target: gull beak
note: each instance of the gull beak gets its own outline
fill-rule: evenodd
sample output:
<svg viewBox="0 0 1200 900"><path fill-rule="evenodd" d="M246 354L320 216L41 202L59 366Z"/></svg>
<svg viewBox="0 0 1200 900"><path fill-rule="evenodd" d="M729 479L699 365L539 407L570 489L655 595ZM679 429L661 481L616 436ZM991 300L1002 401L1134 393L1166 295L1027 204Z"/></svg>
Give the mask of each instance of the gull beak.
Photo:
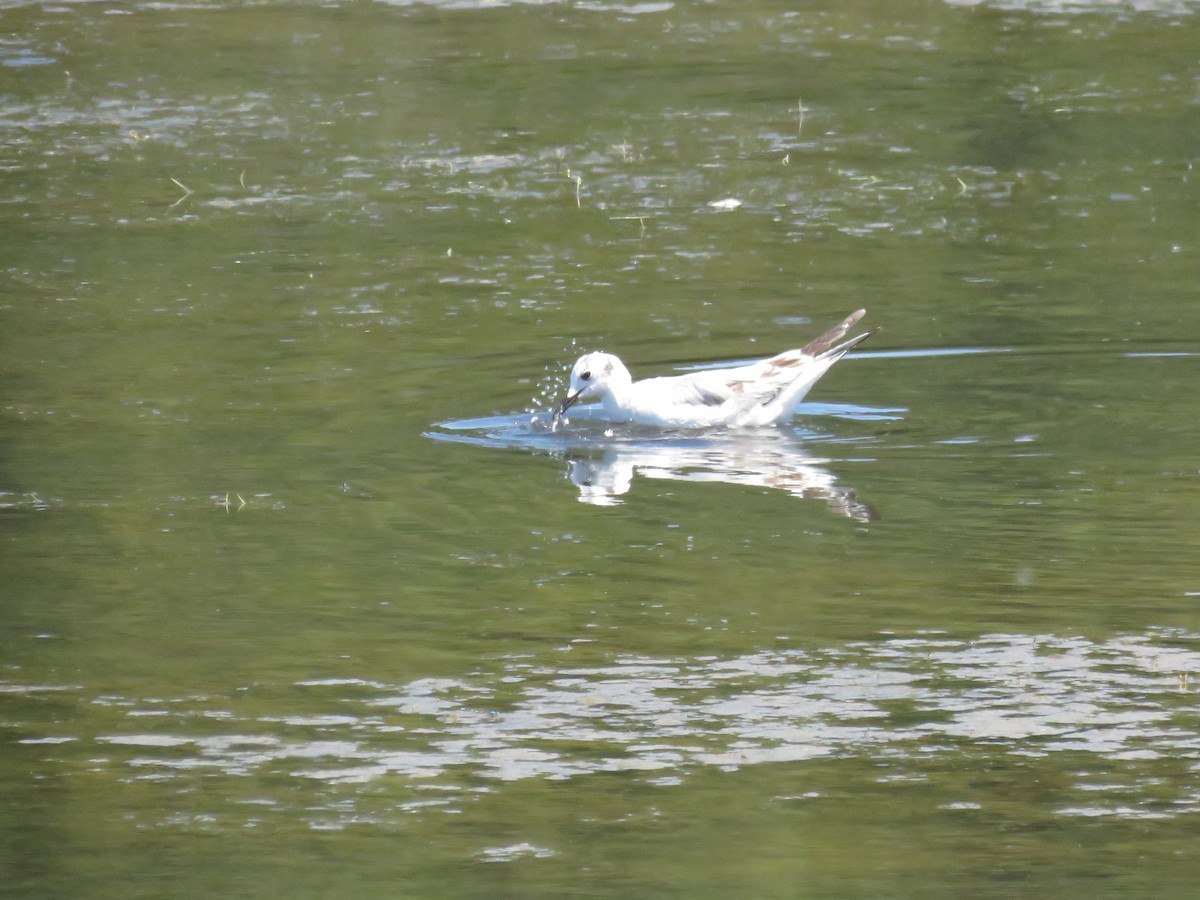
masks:
<svg viewBox="0 0 1200 900"><path fill-rule="evenodd" d="M563 416L569 408L575 404L580 398L584 391L580 390L573 393L568 393L567 397L556 408L552 418L555 422Z"/></svg>

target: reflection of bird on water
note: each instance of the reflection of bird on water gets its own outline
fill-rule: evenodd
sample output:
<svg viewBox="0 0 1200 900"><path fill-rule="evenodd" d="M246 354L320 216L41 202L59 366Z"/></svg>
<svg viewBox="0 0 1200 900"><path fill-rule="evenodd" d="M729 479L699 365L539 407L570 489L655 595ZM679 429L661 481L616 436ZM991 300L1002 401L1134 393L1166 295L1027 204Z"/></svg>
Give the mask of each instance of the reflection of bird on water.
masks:
<svg viewBox="0 0 1200 900"><path fill-rule="evenodd" d="M782 490L798 498L823 500L834 513L866 524L876 518L875 510L857 498L854 489L839 484L836 476L819 464L830 462L810 455L786 432L752 437L733 434L718 435L681 442L621 441L605 444L601 455L589 454L581 458L568 459L570 480L579 488L581 502L604 506L615 505L632 487L635 475L676 481L728 483Z"/></svg>

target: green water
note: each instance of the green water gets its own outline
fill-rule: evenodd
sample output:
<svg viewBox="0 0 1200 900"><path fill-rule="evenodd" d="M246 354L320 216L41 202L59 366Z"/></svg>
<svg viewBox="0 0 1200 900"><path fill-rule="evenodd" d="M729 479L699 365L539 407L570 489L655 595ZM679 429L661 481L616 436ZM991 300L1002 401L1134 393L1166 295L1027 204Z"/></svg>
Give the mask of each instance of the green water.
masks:
<svg viewBox="0 0 1200 900"><path fill-rule="evenodd" d="M0 895L28 897L866 897L1192 896L1200 870L1200 656L1199 191L1200 21L1188 3L265 4L5 3L0 17ZM602 346L645 375L798 347L860 305L879 332L821 381L796 425L763 434L617 438L530 433L525 410L545 407L577 353Z"/></svg>

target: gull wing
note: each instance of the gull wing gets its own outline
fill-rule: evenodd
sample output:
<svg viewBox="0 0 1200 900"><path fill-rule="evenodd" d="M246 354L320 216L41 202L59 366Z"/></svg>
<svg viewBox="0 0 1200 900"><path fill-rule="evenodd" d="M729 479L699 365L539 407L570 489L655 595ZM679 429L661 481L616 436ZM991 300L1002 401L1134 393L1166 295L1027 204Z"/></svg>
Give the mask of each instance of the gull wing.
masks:
<svg viewBox="0 0 1200 900"><path fill-rule="evenodd" d="M770 424L791 416L797 404L830 367L850 349L871 335L871 331L843 341L849 328L865 315L865 310L857 310L836 326L801 349L786 351L770 358L747 365L642 380L633 384L629 402L633 417L659 424L677 424L688 427L709 423Z"/></svg>
<svg viewBox="0 0 1200 900"><path fill-rule="evenodd" d="M820 377L828 367L854 346L869 336L869 332L839 344L851 327L866 315L866 309L859 309L845 318L842 322L800 349L786 351L768 359L743 366L694 374L671 380L687 380L693 382L697 391L707 396L706 405L720 406L732 399L737 399L740 405L770 402L789 386L806 377Z"/></svg>
<svg viewBox="0 0 1200 900"><path fill-rule="evenodd" d="M743 409L759 406L767 406L778 401L787 406L794 406L836 361L874 332L869 331L852 338L843 340L849 329L865 315L865 310L859 309L838 325L800 349L786 351L775 356L749 365L712 373L716 376L723 376L720 383L727 399L736 398L738 406Z"/></svg>
<svg viewBox="0 0 1200 900"><path fill-rule="evenodd" d="M690 373L682 376L669 376L646 379L637 384L645 397L652 397L655 404L669 406L714 408L722 406L734 396L734 383L726 377L729 372L738 372L740 368L723 371Z"/></svg>
<svg viewBox="0 0 1200 900"><path fill-rule="evenodd" d="M859 309L852 313L838 325L828 331L802 348L801 353L814 357L818 357L833 349L837 349L834 345L844 337L849 329L853 325L866 315L866 309Z"/></svg>
<svg viewBox="0 0 1200 900"><path fill-rule="evenodd" d="M713 410L728 405L741 409L768 403L803 373L803 363L814 364L816 360L800 351L791 351L778 357L743 366L646 379L637 383L641 401L656 409L678 409Z"/></svg>

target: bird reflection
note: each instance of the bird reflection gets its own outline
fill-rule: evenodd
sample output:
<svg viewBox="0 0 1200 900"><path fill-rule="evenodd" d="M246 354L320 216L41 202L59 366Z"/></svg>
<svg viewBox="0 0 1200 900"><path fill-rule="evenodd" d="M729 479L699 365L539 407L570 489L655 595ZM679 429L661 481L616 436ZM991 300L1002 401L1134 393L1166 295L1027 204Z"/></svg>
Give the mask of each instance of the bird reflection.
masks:
<svg viewBox="0 0 1200 900"><path fill-rule="evenodd" d="M838 477L824 467L835 461L807 453L800 433L790 428L758 428L747 430L683 431L671 432L631 424L616 425L606 420L596 407L573 407L570 427L562 428L566 420L546 412L520 416L501 416L441 423L425 435L436 440L499 448L517 448L567 462L567 477L578 488L580 501L597 506L615 506L633 490L637 477L689 482L716 482L785 491L795 498L823 500L835 514L864 524L877 519L875 509L858 499L853 489L838 483ZM903 410L827 406L820 411L856 419L892 419Z"/></svg>
<svg viewBox="0 0 1200 900"><path fill-rule="evenodd" d="M690 482L718 482L783 490L797 498L823 500L834 513L865 524L878 517L872 508L858 499L853 489L838 484L836 476L820 465L829 461L813 457L785 435L760 433L752 435L718 436L669 442L627 441L607 443L599 454L567 453L568 477L578 489L581 502L603 506L617 505L632 488L636 476Z"/></svg>

